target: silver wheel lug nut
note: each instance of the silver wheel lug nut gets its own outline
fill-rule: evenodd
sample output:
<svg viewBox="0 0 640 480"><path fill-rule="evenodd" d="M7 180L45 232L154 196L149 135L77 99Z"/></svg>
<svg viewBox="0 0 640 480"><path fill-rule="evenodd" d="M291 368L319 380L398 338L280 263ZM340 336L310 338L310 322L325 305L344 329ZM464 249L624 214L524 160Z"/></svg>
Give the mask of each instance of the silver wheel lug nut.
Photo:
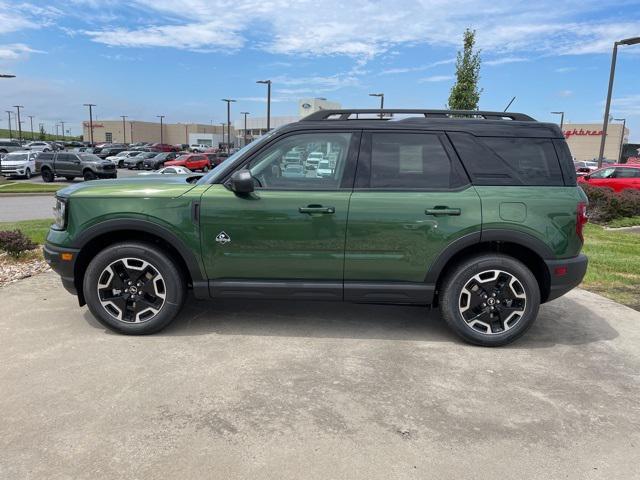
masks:
<svg viewBox="0 0 640 480"><path fill-rule="evenodd" d="M494 310L494 307L492 306L491 305L490 310Z"/></svg>
<svg viewBox="0 0 640 480"><path fill-rule="evenodd" d="M488 298L486 294L484 294L483 297L484 299Z"/></svg>
<svg viewBox="0 0 640 480"><path fill-rule="evenodd" d="M483 302L481 305L482 307L486 307L487 305L487 304Z"/></svg>

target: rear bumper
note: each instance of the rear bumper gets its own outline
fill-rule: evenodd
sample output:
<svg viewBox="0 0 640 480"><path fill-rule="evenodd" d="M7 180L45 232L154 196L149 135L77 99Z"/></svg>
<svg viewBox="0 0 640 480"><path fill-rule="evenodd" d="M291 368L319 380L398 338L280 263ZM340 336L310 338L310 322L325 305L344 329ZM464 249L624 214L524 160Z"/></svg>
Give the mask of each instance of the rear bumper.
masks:
<svg viewBox="0 0 640 480"><path fill-rule="evenodd" d="M550 281L550 285L549 294L546 301L555 299L565 294L580 284L586 272L588 264L588 260L585 255L581 254L576 257L566 259L554 260L545 260L549 275Z"/></svg>
<svg viewBox="0 0 640 480"><path fill-rule="evenodd" d="M75 284L74 269L76 260L80 249L66 248L60 247L45 243L43 250L44 257L46 261L53 270L60 275L64 288L70 293L76 295L78 294ZM63 260L62 254L71 254L71 260Z"/></svg>

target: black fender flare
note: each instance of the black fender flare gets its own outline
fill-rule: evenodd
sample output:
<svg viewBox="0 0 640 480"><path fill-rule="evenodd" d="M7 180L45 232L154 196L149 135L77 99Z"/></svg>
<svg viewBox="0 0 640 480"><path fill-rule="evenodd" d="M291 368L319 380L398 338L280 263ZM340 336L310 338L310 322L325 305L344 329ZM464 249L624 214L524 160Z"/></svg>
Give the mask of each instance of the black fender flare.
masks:
<svg viewBox="0 0 640 480"><path fill-rule="evenodd" d="M435 284L438 280L444 268L451 259L458 253L464 249L483 242L507 242L517 244L527 248L535 253L542 259L555 259L556 257L551 249L542 241L530 234L519 231L507 229L489 229L470 233L459 238L450 243L438 256L428 269L425 279L425 283Z"/></svg>

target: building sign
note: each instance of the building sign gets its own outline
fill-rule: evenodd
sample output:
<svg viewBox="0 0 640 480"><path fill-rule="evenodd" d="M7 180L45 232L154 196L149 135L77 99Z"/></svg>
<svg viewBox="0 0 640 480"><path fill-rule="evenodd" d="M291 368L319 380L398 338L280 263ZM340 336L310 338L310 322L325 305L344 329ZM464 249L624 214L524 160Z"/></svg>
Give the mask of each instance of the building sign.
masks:
<svg viewBox="0 0 640 480"><path fill-rule="evenodd" d="M604 133L603 132L602 130L594 130L575 129L571 130L567 130L563 132L563 133L566 139L572 136L600 136Z"/></svg>
<svg viewBox="0 0 640 480"><path fill-rule="evenodd" d="M104 128L104 125L99 123L95 123L94 121L93 126L93 128ZM90 122L86 121L83 122L83 127L88 128L90 128Z"/></svg>

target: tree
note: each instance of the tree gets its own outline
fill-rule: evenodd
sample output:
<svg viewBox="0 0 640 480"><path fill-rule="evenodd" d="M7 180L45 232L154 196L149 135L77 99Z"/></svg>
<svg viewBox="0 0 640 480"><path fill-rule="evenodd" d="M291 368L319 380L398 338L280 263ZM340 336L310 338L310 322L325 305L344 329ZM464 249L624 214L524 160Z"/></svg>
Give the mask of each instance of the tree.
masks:
<svg viewBox="0 0 640 480"><path fill-rule="evenodd" d="M478 104L482 90L478 90L478 83L480 76L480 68L481 62L480 55L480 51L474 51L475 39L475 30L471 30L467 28L464 33L463 38L463 51L457 53L456 70L456 82L452 87L448 102L448 109L470 110L474 110L478 109Z"/></svg>
<svg viewBox="0 0 640 480"><path fill-rule="evenodd" d="M39 136L39 140L45 140L46 138L46 132L43 125L40 125Z"/></svg>

